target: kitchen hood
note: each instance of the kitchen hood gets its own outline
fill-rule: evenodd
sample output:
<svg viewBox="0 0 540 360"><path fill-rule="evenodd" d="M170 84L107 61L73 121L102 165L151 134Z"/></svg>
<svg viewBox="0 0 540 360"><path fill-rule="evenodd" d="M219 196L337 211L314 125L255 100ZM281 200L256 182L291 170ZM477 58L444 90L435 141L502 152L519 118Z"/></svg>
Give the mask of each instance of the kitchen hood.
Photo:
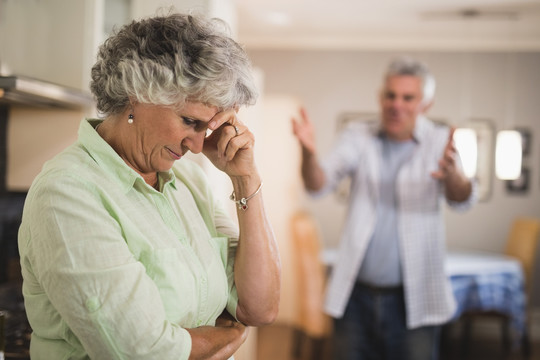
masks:
<svg viewBox="0 0 540 360"><path fill-rule="evenodd" d="M52 83L23 76L0 76L0 104L15 105L30 107L67 109L83 109L93 106L94 102L91 95L82 91Z"/></svg>

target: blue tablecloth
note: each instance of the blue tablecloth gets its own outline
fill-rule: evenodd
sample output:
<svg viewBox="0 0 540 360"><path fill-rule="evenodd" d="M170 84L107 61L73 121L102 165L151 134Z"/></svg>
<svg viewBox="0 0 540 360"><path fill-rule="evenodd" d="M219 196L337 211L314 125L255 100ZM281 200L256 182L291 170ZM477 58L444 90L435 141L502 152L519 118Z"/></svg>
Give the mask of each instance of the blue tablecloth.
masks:
<svg viewBox="0 0 540 360"><path fill-rule="evenodd" d="M465 311L497 311L508 315L510 319L511 329L515 341L520 340L525 332L525 317L526 297L524 289L524 278L522 266L518 259L501 254L472 251L450 251L447 255L445 265L446 273L450 278L457 305L457 309L451 321L457 320ZM324 263L331 266L335 262L336 250L328 249L321 254L321 258Z"/></svg>
<svg viewBox="0 0 540 360"><path fill-rule="evenodd" d="M515 340L521 339L525 330L525 315L526 297L524 289L524 280L522 267L517 259L498 254L472 253L448 253L446 265L446 271L450 278L457 304L457 310L452 320L458 319L466 311L472 310L495 311L507 314L510 319L511 328Z"/></svg>

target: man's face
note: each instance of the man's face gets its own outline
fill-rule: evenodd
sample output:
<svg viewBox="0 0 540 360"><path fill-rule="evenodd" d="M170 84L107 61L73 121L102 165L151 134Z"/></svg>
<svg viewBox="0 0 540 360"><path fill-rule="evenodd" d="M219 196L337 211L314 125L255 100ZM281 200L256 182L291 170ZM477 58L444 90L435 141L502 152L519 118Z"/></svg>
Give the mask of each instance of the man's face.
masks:
<svg viewBox="0 0 540 360"><path fill-rule="evenodd" d="M426 111L430 104L422 104L423 95L421 78L408 75L400 75L388 77L380 94L380 99L382 122L382 127L387 136L391 139L401 141L411 139L413 132L417 116Z"/></svg>

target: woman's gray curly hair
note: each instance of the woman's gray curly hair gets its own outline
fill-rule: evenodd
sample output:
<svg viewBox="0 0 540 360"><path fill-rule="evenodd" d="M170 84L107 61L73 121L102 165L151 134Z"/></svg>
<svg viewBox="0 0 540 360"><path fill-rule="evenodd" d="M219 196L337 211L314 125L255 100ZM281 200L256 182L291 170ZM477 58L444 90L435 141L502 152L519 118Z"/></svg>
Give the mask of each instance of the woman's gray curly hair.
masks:
<svg viewBox="0 0 540 360"><path fill-rule="evenodd" d="M96 99L98 111L107 116L121 113L129 106L130 101L175 107L180 106L186 101L199 102L222 109L245 105L251 105L255 103L257 95L250 62L243 48L228 36L224 30L226 26L223 22L217 19L208 20L201 17L181 14L173 14L134 21L122 28L103 43L99 49L96 64L92 67L90 88Z"/></svg>

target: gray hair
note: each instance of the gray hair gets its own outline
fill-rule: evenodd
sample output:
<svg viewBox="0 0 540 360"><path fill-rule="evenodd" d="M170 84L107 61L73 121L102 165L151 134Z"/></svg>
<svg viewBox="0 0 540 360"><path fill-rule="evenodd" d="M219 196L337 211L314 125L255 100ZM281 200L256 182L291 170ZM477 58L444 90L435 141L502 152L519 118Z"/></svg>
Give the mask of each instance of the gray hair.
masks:
<svg viewBox="0 0 540 360"><path fill-rule="evenodd" d="M222 109L238 106L254 104L258 96L252 72L251 64L243 48L226 34L226 23L217 19L206 19L192 15L172 14L165 16L158 16L132 22L122 27L102 44L99 49L96 64L92 67L90 88L96 99L98 111L105 115L112 115L120 113L125 110L132 99L137 102L175 107L181 106L185 101L199 102Z"/></svg>
<svg viewBox="0 0 540 360"><path fill-rule="evenodd" d="M400 57L393 60L388 67L385 75L385 79L392 76L397 76L408 75L417 77L421 79L422 83L423 98L422 103L428 103L433 100L436 86L435 79L425 64L419 61L409 57Z"/></svg>

